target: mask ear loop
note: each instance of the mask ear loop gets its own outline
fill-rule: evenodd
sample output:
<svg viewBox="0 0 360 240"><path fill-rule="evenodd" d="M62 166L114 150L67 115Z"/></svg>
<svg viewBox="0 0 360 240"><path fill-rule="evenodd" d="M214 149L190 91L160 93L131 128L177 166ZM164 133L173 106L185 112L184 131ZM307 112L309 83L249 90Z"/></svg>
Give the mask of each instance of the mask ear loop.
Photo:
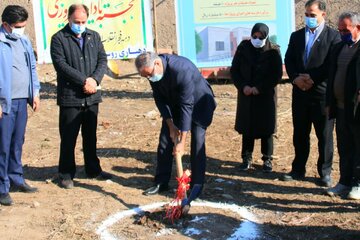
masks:
<svg viewBox="0 0 360 240"><path fill-rule="evenodd" d="M11 29L11 32L9 33L11 33L13 29L9 23L5 22L3 22L7 24L5 25L9 26L7 27Z"/></svg>

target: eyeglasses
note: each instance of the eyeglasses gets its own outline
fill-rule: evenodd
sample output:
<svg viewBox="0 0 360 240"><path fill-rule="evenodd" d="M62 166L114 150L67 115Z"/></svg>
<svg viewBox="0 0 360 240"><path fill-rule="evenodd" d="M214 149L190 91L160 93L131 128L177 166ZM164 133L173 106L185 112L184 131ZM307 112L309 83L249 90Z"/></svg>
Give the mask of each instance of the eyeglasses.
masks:
<svg viewBox="0 0 360 240"><path fill-rule="evenodd" d="M153 75L154 77L155 66L156 66L154 62L154 64L153 69L151 73L146 76L147 79L150 79Z"/></svg>
<svg viewBox="0 0 360 240"><path fill-rule="evenodd" d="M266 38L262 37L259 37L254 35L254 36L251 37L254 39L264 40Z"/></svg>
<svg viewBox="0 0 360 240"><path fill-rule="evenodd" d="M308 17L312 18L316 18L318 16L315 14L309 13L305 13L305 16Z"/></svg>
<svg viewBox="0 0 360 240"><path fill-rule="evenodd" d="M5 23L12 29L20 29L26 27L24 26L13 26L8 23Z"/></svg>

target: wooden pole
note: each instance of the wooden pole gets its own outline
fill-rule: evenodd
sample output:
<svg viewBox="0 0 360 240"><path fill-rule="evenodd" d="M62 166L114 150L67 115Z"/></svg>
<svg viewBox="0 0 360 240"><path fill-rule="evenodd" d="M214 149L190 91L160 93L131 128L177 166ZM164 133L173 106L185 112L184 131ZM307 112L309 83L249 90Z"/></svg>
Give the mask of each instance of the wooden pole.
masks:
<svg viewBox="0 0 360 240"><path fill-rule="evenodd" d="M156 0L153 0L153 15L154 31L154 47L156 53L158 50L158 43L157 28L156 13Z"/></svg>
<svg viewBox="0 0 360 240"><path fill-rule="evenodd" d="M183 173L182 158L182 156L181 155L177 153L175 156L176 162L177 177L180 178L182 177Z"/></svg>

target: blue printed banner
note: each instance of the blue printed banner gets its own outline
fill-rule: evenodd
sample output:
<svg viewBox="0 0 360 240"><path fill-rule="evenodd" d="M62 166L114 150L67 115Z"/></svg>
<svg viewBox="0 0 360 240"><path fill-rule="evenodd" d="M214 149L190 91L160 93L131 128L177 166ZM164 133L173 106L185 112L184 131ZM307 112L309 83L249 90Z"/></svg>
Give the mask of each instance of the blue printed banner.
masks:
<svg viewBox="0 0 360 240"><path fill-rule="evenodd" d="M242 40L250 38L252 26L257 22L261 22L267 24L270 30L269 35L270 40L280 46L282 57L285 54L291 32L295 30L294 9L294 1L274 0L188 0L176 0L177 31L178 49L179 54L188 58L194 62L199 68L230 66L237 47Z"/></svg>

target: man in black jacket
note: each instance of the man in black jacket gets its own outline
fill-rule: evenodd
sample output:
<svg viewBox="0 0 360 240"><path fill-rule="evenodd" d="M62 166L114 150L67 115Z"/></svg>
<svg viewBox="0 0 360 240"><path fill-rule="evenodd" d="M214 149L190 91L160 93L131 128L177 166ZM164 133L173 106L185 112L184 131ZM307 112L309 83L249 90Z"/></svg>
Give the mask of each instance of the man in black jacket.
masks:
<svg viewBox="0 0 360 240"><path fill-rule="evenodd" d="M360 85L360 14L353 12L344 12L339 18L338 29L341 35L342 41L335 46L333 51L331 59L329 81L327 89L327 105L330 118L336 118L336 126L337 146L340 159L339 163L340 167L340 178L337 185L327 190L327 194L332 195L346 195L351 199L360 200L360 109L359 105L360 95L359 96Z"/></svg>
<svg viewBox="0 0 360 240"><path fill-rule="evenodd" d="M317 165L317 170L320 176L319 184L325 186L331 186L331 173L333 154L333 141L332 134L334 125L333 120L328 120L325 113L325 97L326 85L328 73L328 60L331 47L336 43L340 41L339 33L327 26L324 19L325 15L326 5L323 0L308 0L305 5L305 19L306 27L295 32L291 35L288 48L285 57L285 64L288 75L293 84L292 105L293 126L294 130L293 137L293 142L295 150L295 156L290 173L283 176L283 181L291 181L295 179L304 179L306 170L305 167L308 159L310 148L310 133L312 125L314 126L316 135L318 139L318 149L319 155Z"/></svg>
<svg viewBox="0 0 360 240"><path fill-rule="evenodd" d="M107 57L102 43L98 33L86 28L86 24L89 13L88 8L82 4L74 4L69 7L68 14L68 19L69 23L52 37L51 44L51 55L54 66L57 72L57 103L60 107L59 127L61 140L60 147L59 172L60 180L60 185L65 188L72 188L76 169L74 151L80 126L83 140L83 147L85 166L85 171L88 177L102 179L110 179L111 175L102 171L96 152L96 136L98 109L98 105L101 101L100 86L101 81L107 69Z"/></svg>

